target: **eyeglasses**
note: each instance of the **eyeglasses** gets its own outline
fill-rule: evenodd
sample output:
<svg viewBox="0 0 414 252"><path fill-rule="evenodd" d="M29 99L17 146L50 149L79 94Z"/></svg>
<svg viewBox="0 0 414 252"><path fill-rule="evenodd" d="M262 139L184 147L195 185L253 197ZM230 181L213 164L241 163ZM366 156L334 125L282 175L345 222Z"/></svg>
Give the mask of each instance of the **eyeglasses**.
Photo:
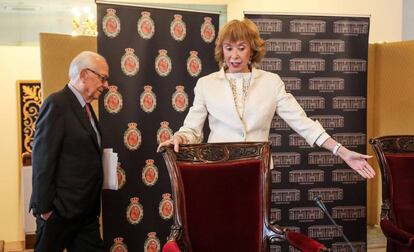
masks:
<svg viewBox="0 0 414 252"><path fill-rule="evenodd" d="M104 83L108 81L109 77L110 76L104 76L89 68L87 68L85 69L93 73L99 78L102 83Z"/></svg>

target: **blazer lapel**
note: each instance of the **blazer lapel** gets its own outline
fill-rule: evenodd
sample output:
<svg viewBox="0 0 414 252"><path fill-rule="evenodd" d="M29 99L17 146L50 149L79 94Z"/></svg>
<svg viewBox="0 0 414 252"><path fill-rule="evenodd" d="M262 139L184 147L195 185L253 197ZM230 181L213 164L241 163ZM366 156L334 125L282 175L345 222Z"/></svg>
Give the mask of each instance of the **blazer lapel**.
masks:
<svg viewBox="0 0 414 252"><path fill-rule="evenodd" d="M85 110L82 107L75 95L69 88L67 85L64 90L64 91L69 99L71 108L74 113L76 117L84 128L87 130L95 145L98 150L100 150L100 147L98 143L97 138L95 131L92 126L91 122L90 122ZM93 116L96 123L96 117L93 111ZM100 133L99 126L97 126L98 128L99 133ZM97 122L96 125L98 125Z"/></svg>

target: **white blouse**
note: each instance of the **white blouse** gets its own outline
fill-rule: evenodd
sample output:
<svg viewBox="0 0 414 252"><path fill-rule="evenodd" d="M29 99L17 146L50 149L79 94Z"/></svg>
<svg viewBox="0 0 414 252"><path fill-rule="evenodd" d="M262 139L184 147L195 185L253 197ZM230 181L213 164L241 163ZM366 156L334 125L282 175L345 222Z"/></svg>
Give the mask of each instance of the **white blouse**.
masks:
<svg viewBox="0 0 414 252"><path fill-rule="evenodd" d="M235 99L235 105L240 117L243 117L245 100L250 84L251 78L251 74L250 72L248 73L226 73L226 79L228 80L232 90L234 101Z"/></svg>

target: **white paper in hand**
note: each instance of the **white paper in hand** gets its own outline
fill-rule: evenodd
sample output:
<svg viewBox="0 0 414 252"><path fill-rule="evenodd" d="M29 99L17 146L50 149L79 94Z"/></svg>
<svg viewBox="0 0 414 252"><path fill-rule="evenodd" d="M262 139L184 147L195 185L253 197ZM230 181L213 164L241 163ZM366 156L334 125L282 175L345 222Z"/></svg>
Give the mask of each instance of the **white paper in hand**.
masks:
<svg viewBox="0 0 414 252"><path fill-rule="evenodd" d="M118 154L114 153L112 148L105 148L103 151L102 161L103 165L103 171L104 175L103 184L103 189L116 190L118 190L117 168L118 158Z"/></svg>

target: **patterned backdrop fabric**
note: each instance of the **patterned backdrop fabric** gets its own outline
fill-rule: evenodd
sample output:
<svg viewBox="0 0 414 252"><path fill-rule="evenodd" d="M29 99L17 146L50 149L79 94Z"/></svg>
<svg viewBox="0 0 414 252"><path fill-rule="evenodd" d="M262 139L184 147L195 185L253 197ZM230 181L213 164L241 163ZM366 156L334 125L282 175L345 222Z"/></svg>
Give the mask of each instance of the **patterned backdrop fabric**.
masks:
<svg viewBox="0 0 414 252"><path fill-rule="evenodd" d="M198 78L218 70L218 66L214 59L214 43L219 27L219 14L162 9L104 3L97 3L98 20L98 52L106 58L110 68L109 91L99 100L99 111L103 148L111 148L118 154L119 160L117 173L120 189L116 191L104 190L102 207L104 238L106 251L159 251L165 242L172 223L173 205L168 173L161 155L156 150L158 143L169 139L180 127L193 101L193 89Z"/></svg>
<svg viewBox="0 0 414 252"><path fill-rule="evenodd" d="M284 82L288 91L292 93L310 117L320 122L331 136L348 148L361 153L366 153L367 58L368 48L369 18L359 17L348 17L259 14L244 14L257 25L262 37L266 42L267 54L259 68L279 74ZM339 158L321 148L312 148L279 117L274 115L269 139L272 143L272 155L274 166L272 171L271 200L271 218L281 225L301 232L324 243L334 251L351 251L338 231L314 202L314 197L319 196L325 202L329 212L358 251L366 251L366 181L352 170ZM292 247L272 245L270 251L295 251Z"/></svg>

